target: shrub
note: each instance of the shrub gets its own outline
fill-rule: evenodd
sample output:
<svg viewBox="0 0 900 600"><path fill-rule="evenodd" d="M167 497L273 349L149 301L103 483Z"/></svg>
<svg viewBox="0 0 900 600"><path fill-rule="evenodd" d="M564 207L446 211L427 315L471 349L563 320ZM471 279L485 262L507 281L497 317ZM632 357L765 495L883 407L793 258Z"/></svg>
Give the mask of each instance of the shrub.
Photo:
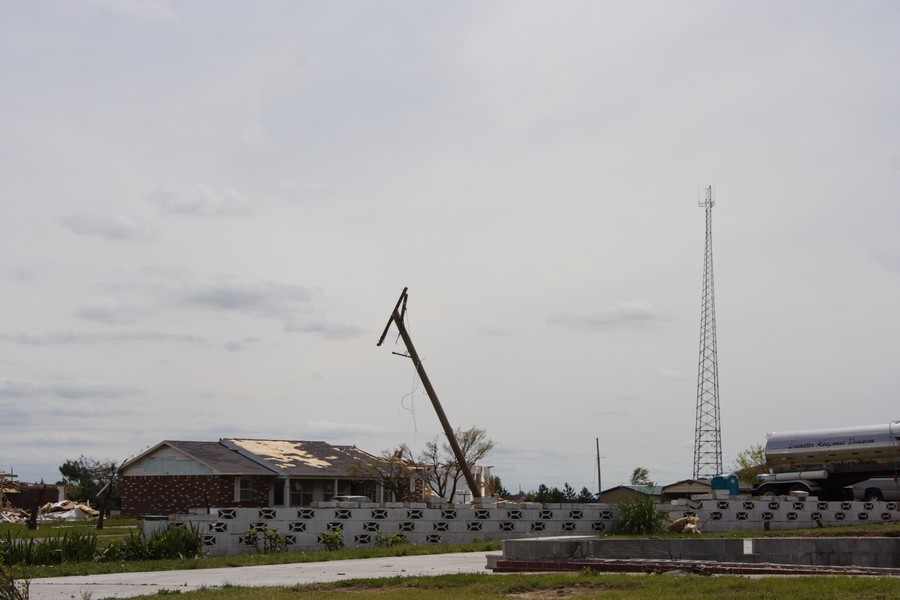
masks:
<svg viewBox="0 0 900 600"><path fill-rule="evenodd" d="M12 571L8 569L0 556L0 600L28 600L29 596L30 579L26 578L18 581L13 576Z"/></svg>
<svg viewBox="0 0 900 600"><path fill-rule="evenodd" d="M248 545L252 545L257 553L267 554L275 552L287 552L288 548L288 541L287 537L279 534L277 528L264 526L259 527L251 526L245 534L244 538Z"/></svg>
<svg viewBox="0 0 900 600"><path fill-rule="evenodd" d="M64 562L87 561L94 560L97 549L97 537L95 533L68 532L40 541L28 536L19 537L7 532L6 537L0 540L0 561L10 565L16 564L43 565L58 564Z"/></svg>
<svg viewBox="0 0 900 600"><path fill-rule="evenodd" d="M148 539L142 530L131 531L128 538L112 543L97 555L96 561L135 560L148 560L198 557L202 555L203 543L198 527L192 524L182 527L172 527L155 531Z"/></svg>
<svg viewBox="0 0 900 600"><path fill-rule="evenodd" d="M374 545L376 547L391 547L399 545L406 544L407 540L405 536L392 534L386 534L378 531L375 538Z"/></svg>
<svg viewBox="0 0 900 600"><path fill-rule="evenodd" d="M341 550L344 546L343 532L341 528L337 528L332 531L320 534L320 541L328 551Z"/></svg>
<svg viewBox="0 0 900 600"><path fill-rule="evenodd" d="M643 496L619 504L619 515L615 522L615 531L622 534L645 535L659 533L663 531L668 520L667 514L657 508L652 498L648 496Z"/></svg>

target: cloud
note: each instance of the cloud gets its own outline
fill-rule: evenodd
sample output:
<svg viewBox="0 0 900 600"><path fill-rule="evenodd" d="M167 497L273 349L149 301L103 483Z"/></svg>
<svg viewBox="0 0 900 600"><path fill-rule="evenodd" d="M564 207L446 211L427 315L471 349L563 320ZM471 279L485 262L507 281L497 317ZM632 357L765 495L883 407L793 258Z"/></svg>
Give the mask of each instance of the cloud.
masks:
<svg viewBox="0 0 900 600"><path fill-rule="evenodd" d="M228 351L232 352L241 351L245 349L252 344L258 343L260 340L254 337L248 337L241 340L234 340L227 342L224 346Z"/></svg>
<svg viewBox="0 0 900 600"><path fill-rule="evenodd" d="M280 196L287 201L292 202L311 202L328 200L332 200L340 196L340 192L336 187L304 184L294 181L290 181L282 184L279 189Z"/></svg>
<svg viewBox="0 0 900 600"><path fill-rule="evenodd" d="M4 406L2 410L0 410L0 426L6 428L17 427L26 423L32 420L33 416L27 408L14 406ZM2 396L2 392L0 392L0 396Z"/></svg>
<svg viewBox="0 0 900 600"><path fill-rule="evenodd" d="M23 283L29 281L33 279L35 274L32 270L21 267L16 268L9 269L9 276L14 280L18 282Z"/></svg>
<svg viewBox="0 0 900 600"><path fill-rule="evenodd" d="M674 380L684 380L687 376L682 372L676 369L662 368L658 370L657 374L661 379Z"/></svg>
<svg viewBox="0 0 900 600"><path fill-rule="evenodd" d="M149 241L157 238L157 233L151 226L140 223L119 211L104 215L93 213L80 213L68 215L59 218L60 223L74 233L80 235L95 235L107 240L116 241L124 240L133 241Z"/></svg>
<svg viewBox="0 0 900 600"><path fill-rule="evenodd" d="M893 254L885 252L874 254L873 258L876 263L886 270L900 273L900 254Z"/></svg>
<svg viewBox="0 0 900 600"><path fill-rule="evenodd" d="M75 330L68 330L64 331L0 333L0 340L26 345L41 346L72 344L88 344L104 342L155 341L206 342L203 338L187 335L151 331L95 332L90 332Z"/></svg>
<svg viewBox="0 0 900 600"><path fill-rule="evenodd" d="M658 312L647 302L625 302L612 307L599 309L585 315L569 315L552 317L547 320L551 324L576 329L592 331L601 331L617 329L644 329L669 319Z"/></svg>
<svg viewBox="0 0 900 600"><path fill-rule="evenodd" d="M282 321L284 331L310 333L329 340L342 340L356 338L365 331L356 326L331 322L325 318L321 306L322 292L316 288L268 281L241 279L231 276L223 276L203 282L194 281L189 273L175 273L168 282L148 283L121 283L105 286L104 290L109 293L139 291L143 298L154 298L160 306L167 309L180 308L201 309L241 314L252 317ZM120 314L111 308L112 302L100 301L96 307L83 317L108 318L127 318L129 313ZM249 339L228 341L224 347L233 352L245 349Z"/></svg>
<svg viewBox="0 0 900 600"><path fill-rule="evenodd" d="M169 0L92 0L91 4L106 11L145 21L158 22L163 22L175 20L177 15Z"/></svg>
<svg viewBox="0 0 900 600"><path fill-rule="evenodd" d="M210 283L191 286L175 293L180 295L179 301L189 306L239 312L268 318L289 319L299 312L310 312L315 294L313 290L300 286L261 281L240 280L232 278L221 278Z"/></svg>
<svg viewBox="0 0 900 600"><path fill-rule="evenodd" d="M357 338L363 334L364 330L356 326L329 322L321 321L293 322L285 323L284 330L290 332L296 332L311 333L327 340L344 340Z"/></svg>
<svg viewBox="0 0 900 600"><path fill-rule="evenodd" d="M0 380L0 397L17 398L25 398L37 396L54 396L69 399L104 398L117 398L136 394L137 390L111 383L74 379L59 379L46 382L38 382L31 380L6 378Z"/></svg>
<svg viewBox="0 0 900 600"><path fill-rule="evenodd" d="M158 206L163 213L197 216L231 216L248 215L256 210L258 203L248 199L238 192L229 188L224 188L221 192L217 192L204 185L198 185L192 188L173 187L157 188L148 197L148 201Z"/></svg>
<svg viewBox="0 0 900 600"><path fill-rule="evenodd" d="M322 420L307 423L304 429L305 434L326 439L341 436L351 436L349 435L363 436L381 433L381 429L365 424L338 423L326 420Z"/></svg>
<svg viewBox="0 0 900 600"><path fill-rule="evenodd" d="M493 326L486 326L481 328L479 332L481 335L497 337L503 337L511 335L512 333L509 329Z"/></svg>
<svg viewBox="0 0 900 600"><path fill-rule="evenodd" d="M76 311L76 315L84 319L98 322L119 324L132 323L147 313L145 309L128 304L120 303L114 299L107 297L97 297L88 301L87 305Z"/></svg>

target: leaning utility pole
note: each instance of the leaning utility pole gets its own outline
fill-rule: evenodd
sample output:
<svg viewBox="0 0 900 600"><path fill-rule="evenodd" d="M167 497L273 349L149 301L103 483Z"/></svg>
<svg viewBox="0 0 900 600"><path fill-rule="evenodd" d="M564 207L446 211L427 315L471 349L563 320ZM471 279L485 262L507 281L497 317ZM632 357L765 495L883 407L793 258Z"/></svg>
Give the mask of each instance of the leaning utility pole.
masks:
<svg viewBox="0 0 900 600"><path fill-rule="evenodd" d="M403 321L406 312L407 292L408 288L404 288L398 301L376 346L381 346L390 328L391 323L395 323L408 351L407 356L413 361L419 377L431 401L444 430L445 434L463 473L474 498L481 498L481 493L471 472L451 426L442 408L435 391L424 369Z"/></svg>
<svg viewBox="0 0 900 600"><path fill-rule="evenodd" d="M715 300L713 280L712 219L712 209L714 202L712 186L708 186L705 192L705 199L699 202L699 206L704 207L706 212L706 231L704 269L701 314L701 328L698 369L694 460L693 479L709 479L722 473L722 457L717 356Z"/></svg>

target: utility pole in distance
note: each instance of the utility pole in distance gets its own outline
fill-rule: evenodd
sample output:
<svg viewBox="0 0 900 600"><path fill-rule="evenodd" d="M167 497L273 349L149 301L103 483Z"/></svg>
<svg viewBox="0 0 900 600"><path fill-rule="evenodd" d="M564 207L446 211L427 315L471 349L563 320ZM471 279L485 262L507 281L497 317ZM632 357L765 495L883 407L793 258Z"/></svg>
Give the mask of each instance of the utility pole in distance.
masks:
<svg viewBox="0 0 900 600"><path fill-rule="evenodd" d="M463 472L465 478L474 498L481 498L481 493L471 472L456 438L455 434L443 410L436 393L427 375L403 321L405 315L408 293L408 288L405 287L388 321L383 333L376 346L381 346L390 328L391 324L395 323L408 351L408 356L413 361L419 377L433 405L455 457Z"/></svg>

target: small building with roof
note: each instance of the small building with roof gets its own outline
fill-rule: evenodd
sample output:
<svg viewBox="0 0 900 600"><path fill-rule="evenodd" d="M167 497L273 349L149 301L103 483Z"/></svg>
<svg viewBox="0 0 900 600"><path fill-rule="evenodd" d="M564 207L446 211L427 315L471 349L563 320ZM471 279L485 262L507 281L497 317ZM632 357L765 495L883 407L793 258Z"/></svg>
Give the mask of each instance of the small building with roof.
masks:
<svg viewBox="0 0 900 600"><path fill-rule="evenodd" d="M711 486L709 480L693 479L686 479L662 487L662 501L669 502L675 499L690 498L695 495L706 494L711 493Z"/></svg>
<svg viewBox="0 0 900 600"><path fill-rule="evenodd" d="M650 497L659 502L661 498L661 486L649 485L619 485L602 491L601 498L602 503L616 504L637 498L646 497Z"/></svg>

